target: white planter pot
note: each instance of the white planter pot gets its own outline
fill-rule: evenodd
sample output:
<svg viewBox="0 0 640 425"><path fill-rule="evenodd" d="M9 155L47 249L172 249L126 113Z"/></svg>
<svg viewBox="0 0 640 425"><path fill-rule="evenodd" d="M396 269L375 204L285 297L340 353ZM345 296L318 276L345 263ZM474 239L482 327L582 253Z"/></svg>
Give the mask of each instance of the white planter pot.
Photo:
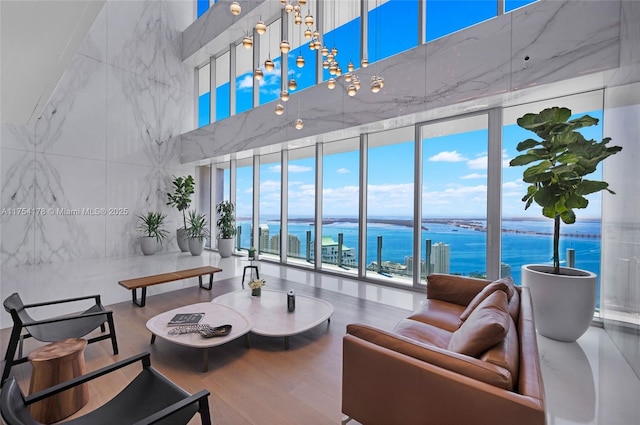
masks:
<svg viewBox="0 0 640 425"><path fill-rule="evenodd" d="M234 250L234 238L225 239L221 238L218 238L218 251L221 257L224 258L230 257L233 254Z"/></svg>
<svg viewBox="0 0 640 425"><path fill-rule="evenodd" d="M522 285L530 288L534 310L534 317L538 333L549 338L560 341L573 342L584 334L592 321L595 307L597 284L597 276L593 273L588 271L564 267L560 268L561 275L552 274L553 267L545 265L523 265L522 270Z"/></svg>
<svg viewBox="0 0 640 425"><path fill-rule="evenodd" d="M189 252L189 244L188 239L187 232L185 228L180 228L176 230L176 236L178 245L182 253L183 252Z"/></svg>
<svg viewBox="0 0 640 425"><path fill-rule="evenodd" d="M201 255L204 249L205 239L193 238L188 238L188 249L190 253L194 256L198 256Z"/></svg>
<svg viewBox="0 0 640 425"><path fill-rule="evenodd" d="M158 249L158 244L156 238L152 237L141 237L140 239L140 243L141 249L144 255L152 255L156 253Z"/></svg>

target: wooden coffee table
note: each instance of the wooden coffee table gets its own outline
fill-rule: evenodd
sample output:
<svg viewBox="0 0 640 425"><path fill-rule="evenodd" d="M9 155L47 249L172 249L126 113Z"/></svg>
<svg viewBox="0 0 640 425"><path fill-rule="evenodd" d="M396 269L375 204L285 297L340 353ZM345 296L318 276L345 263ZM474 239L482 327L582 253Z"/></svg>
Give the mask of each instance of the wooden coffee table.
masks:
<svg viewBox="0 0 640 425"><path fill-rule="evenodd" d="M153 317L147 321L146 326L152 333L151 344L155 342L156 336L173 343L185 346L203 349L203 368L205 372L208 370L208 348L224 344L243 336L247 336L247 344L249 343L247 334L251 329L252 325L251 320L241 313L227 306L219 304L214 304L210 302L205 302L181 307L162 313ZM200 324L208 324L214 327L220 326L226 324L232 325L232 329L229 335L222 337L204 338L200 334L196 333L173 335L169 335L169 330L176 328L172 326L171 327L166 325L175 315L181 313L206 313Z"/></svg>
<svg viewBox="0 0 640 425"><path fill-rule="evenodd" d="M266 289L262 288L260 297L252 297L250 289L234 291L217 297L212 301L213 304L229 306L245 316L254 323L251 332L259 335L273 337L284 337L285 349L289 349L289 337L306 331L320 324L326 320L330 324L330 318L334 311L333 305L323 300L308 296L296 294L296 307L294 312L287 312L287 292Z"/></svg>

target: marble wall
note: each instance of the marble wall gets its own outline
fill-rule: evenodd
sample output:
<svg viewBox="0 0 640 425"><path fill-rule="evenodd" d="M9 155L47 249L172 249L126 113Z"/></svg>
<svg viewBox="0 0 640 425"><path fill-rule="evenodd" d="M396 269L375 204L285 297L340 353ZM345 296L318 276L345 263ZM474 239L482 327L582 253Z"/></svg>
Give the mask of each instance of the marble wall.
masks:
<svg viewBox="0 0 640 425"><path fill-rule="evenodd" d="M139 254L136 215L149 210L159 210L169 215L167 227L174 239L165 244L164 250L176 250L174 229L178 227L178 212L165 205L172 174L181 175L194 172L194 168L180 164L178 136L194 127L193 96L193 70L182 62L181 33L192 22L194 2L179 1L114 1L107 1L58 84L42 114L33 127L0 123L2 230L0 248L3 271L10 267L84 259Z"/></svg>

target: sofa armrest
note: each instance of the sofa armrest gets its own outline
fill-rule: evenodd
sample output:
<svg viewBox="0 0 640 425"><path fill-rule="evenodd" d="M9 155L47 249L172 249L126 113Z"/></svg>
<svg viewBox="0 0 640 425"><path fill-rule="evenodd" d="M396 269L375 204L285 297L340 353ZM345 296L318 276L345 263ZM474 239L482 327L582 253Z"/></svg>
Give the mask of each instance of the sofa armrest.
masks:
<svg viewBox="0 0 640 425"><path fill-rule="evenodd" d="M426 292L428 299L434 299L454 303L463 306L467 306L476 295L487 285L492 282L488 280L445 274L434 274L429 275L427 279Z"/></svg>
<svg viewBox="0 0 640 425"><path fill-rule="evenodd" d="M544 404L540 400L514 393L411 357L347 333L343 340L342 412L352 418L368 425L386 425L393 424L414 425L423 424L427 421L441 425L514 425L545 425Z"/></svg>
<svg viewBox="0 0 640 425"><path fill-rule="evenodd" d="M419 342L403 336L365 325L357 324L349 324L347 328L347 333L369 342L421 361L430 363L434 365L504 389L511 390L513 385L511 374L507 369L479 359Z"/></svg>

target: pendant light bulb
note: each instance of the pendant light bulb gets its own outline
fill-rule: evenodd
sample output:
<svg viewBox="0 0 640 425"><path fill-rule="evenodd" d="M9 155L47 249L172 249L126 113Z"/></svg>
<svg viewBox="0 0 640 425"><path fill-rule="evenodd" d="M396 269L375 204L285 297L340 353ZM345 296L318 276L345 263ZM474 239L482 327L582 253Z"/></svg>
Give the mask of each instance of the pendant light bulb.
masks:
<svg viewBox="0 0 640 425"><path fill-rule="evenodd" d="M332 90L336 87L336 82L334 78L331 78L327 80L327 87Z"/></svg>
<svg viewBox="0 0 640 425"><path fill-rule="evenodd" d="M304 21L305 25L306 25L309 27L313 26L314 22L314 18L312 15L308 14L305 18Z"/></svg>
<svg viewBox="0 0 640 425"><path fill-rule="evenodd" d="M298 14L297 13L294 19L294 23L297 25L301 25L302 23L302 17Z"/></svg>
<svg viewBox="0 0 640 425"><path fill-rule="evenodd" d="M267 28L264 22L260 20L256 23L255 28L257 32L257 33L261 35L266 33Z"/></svg>
<svg viewBox="0 0 640 425"><path fill-rule="evenodd" d="M321 50L322 56L326 57L327 56L329 52L327 47L325 46L323 46Z"/></svg>
<svg viewBox="0 0 640 425"><path fill-rule="evenodd" d="M284 106L282 104L278 103L275 108L275 114L278 115L282 115L284 112Z"/></svg>
<svg viewBox="0 0 640 425"><path fill-rule="evenodd" d="M270 71L274 70L275 66L273 61L269 58L265 61L264 65L265 69L265 70Z"/></svg>
<svg viewBox="0 0 640 425"><path fill-rule="evenodd" d="M295 79L290 79L288 83L288 87L290 91L294 91L297 87L297 81L296 83Z"/></svg>
<svg viewBox="0 0 640 425"><path fill-rule="evenodd" d="M230 10L232 14L236 16L240 14L241 12L241 5L236 1L235 1L230 4Z"/></svg>
<svg viewBox="0 0 640 425"><path fill-rule="evenodd" d="M297 130L301 130L304 126L304 123L302 119L298 118L295 122L295 124L294 125Z"/></svg>
<svg viewBox="0 0 640 425"><path fill-rule="evenodd" d="M302 6L306 5L307 4L307 0L298 0L298 4Z"/></svg>
<svg viewBox="0 0 640 425"><path fill-rule="evenodd" d="M299 69L300 68L304 67L305 63L305 60L303 56L301 55L299 55L296 59L296 65Z"/></svg>
<svg viewBox="0 0 640 425"><path fill-rule="evenodd" d="M254 78L257 80L262 80L264 75L262 69L260 68L256 68L254 71Z"/></svg>
<svg viewBox="0 0 640 425"><path fill-rule="evenodd" d="M380 90L381 89L380 84L377 79L372 82L370 87L372 92L374 93L378 93Z"/></svg>
<svg viewBox="0 0 640 425"><path fill-rule="evenodd" d="M308 39L310 39L312 36L312 31L310 29L306 29L304 32L304 37Z"/></svg>
<svg viewBox="0 0 640 425"><path fill-rule="evenodd" d="M242 42L243 47L247 49L251 49L253 45L253 42L251 37L247 36L245 36Z"/></svg>
<svg viewBox="0 0 640 425"><path fill-rule="evenodd" d="M285 6L285 10L287 13L291 13L294 9L293 5L289 3L288 2Z"/></svg>
<svg viewBox="0 0 640 425"><path fill-rule="evenodd" d="M363 58L361 62L361 66L364 68L366 68L369 64L369 62L367 58Z"/></svg>
<svg viewBox="0 0 640 425"><path fill-rule="evenodd" d="M348 73L349 72L353 72L355 68L355 67L352 61L350 61L347 66Z"/></svg>
<svg viewBox="0 0 640 425"><path fill-rule="evenodd" d="M357 90L354 84L350 84L348 87L347 92L348 95L352 97L353 96L356 94Z"/></svg>
<svg viewBox="0 0 640 425"><path fill-rule="evenodd" d="M338 55L338 49L334 46L333 48L332 46L331 53L334 57Z"/></svg>
<svg viewBox="0 0 640 425"><path fill-rule="evenodd" d="M280 97L283 102L285 102L289 100L289 93L285 90L283 90Z"/></svg>
<svg viewBox="0 0 640 425"><path fill-rule="evenodd" d="M286 40L282 40L280 44L280 48L281 52L286 54L287 53L290 51L290 45L288 41Z"/></svg>

